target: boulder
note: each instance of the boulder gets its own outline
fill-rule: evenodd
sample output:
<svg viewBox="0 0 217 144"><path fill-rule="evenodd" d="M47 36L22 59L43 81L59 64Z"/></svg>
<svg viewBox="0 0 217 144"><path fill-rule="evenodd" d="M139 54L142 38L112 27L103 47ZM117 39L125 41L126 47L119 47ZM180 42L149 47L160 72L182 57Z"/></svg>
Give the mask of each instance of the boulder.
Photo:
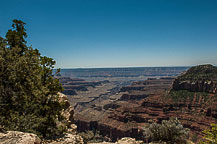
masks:
<svg viewBox="0 0 217 144"><path fill-rule="evenodd" d="M134 138L127 137L123 138L119 140L117 140L119 141L115 143L117 144L142 144L145 142L141 141L136 141L135 138Z"/></svg>
<svg viewBox="0 0 217 144"><path fill-rule="evenodd" d="M0 133L0 143L3 144L40 144L41 140L40 139L37 135L31 133L27 133L16 131L8 131L5 133Z"/></svg>

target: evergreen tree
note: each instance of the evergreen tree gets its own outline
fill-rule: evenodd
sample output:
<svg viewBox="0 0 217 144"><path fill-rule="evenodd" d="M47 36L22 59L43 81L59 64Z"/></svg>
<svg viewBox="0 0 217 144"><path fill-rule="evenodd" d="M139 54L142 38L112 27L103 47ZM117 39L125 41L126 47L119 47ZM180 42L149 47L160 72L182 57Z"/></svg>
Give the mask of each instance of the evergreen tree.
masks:
<svg viewBox="0 0 217 144"><path fill-rule="evenodd" d="M64 131L64 126L62 127L58 126L58 121L63 121L64 119L61 115L61 111L65 106L65 104L58 101L59 97L57 93L62 91L63 89L59 81L53 77L52 73L55 63L53 59L41 55L38 50L28 46L25 39L27 35L25 27L25 23L19 20L13 20L12 29L8 30L5 38L0 37L0 111L0 125L2 125L8 130L17 130L27 132L32 132L44 137L51 137L60 134Z"/></svg>

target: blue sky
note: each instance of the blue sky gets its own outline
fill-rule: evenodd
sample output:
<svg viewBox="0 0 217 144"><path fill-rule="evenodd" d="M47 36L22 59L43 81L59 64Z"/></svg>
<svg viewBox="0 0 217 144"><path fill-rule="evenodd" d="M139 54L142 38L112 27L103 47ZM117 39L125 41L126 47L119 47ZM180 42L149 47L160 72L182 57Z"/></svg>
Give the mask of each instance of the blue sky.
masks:
<svg viewBox="0 0 217 144"><path fill-rule="evenodd" d="M217 65L217 0L1 0L0 11L0 36L5 36L6 31L10 28L13 19L20 19L27 23L28 44L40 50L42 54L53 58L57 61L56 68L110 67L153 66L185 66L209 63Z"/></svg>

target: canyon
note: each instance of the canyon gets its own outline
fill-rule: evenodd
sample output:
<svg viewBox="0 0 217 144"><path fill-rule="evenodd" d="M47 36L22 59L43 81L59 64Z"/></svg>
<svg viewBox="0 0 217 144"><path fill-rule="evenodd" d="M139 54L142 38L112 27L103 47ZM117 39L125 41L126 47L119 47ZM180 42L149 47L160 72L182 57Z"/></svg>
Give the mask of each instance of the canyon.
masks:
<svg viewBox="0 0 217 144"><path fill-rule="evenodd" d="M180 120L184 127L191 129L190 135L190 139L196 141L202 137L202 131L210 126L211 123L216 123L217 113L216 100L216 96L213 92L214 83L213 81L203 84L190 82L191 84L186 84L186 79L185 81L176 76L164 75L158 75L143 77L134 77L134 79L128 77L124 78L116 77L97 79L89 76L86 81L84 76L83 79L68 78L63 85L66 90L66 94L68 89L74 90L75 94L67 95L70 101L70 104L74 106L74 118L78 132L90 131L99 131L102 136L108 137L112 142L124 137L131 137L140 140L145 140L143 133L143 129L153 122L159 123L163 120L168 120L169 118L176 117ZM180 71L179 75L186 73L184 71ZM177 94L179 98L175 98Z"/></svg>
<svg viewBox="0 0 217 144"><path fill-rule="evenodd" d="M190 134L189 140L196 143L201 139L203 135L202 131L209 128L211 123L217 123L217 95L215 91L216 87L216 81L215 77L210 79L206 77L195 79L195 75L192 76L192 72L189 75L189 71L192 71L194 67L186 71L178 71L176 76L171 76L171 73L163 75L159 72L158 74L150 76L139 75L138 77L124 77L119 74L117 76L107 77L78 77L56 76L55 78L60 80L64 89L63 94L59 93L60 101L66 103L66 107L61 113L66 119L69 124L67 128L67 133L55 140L43 140L43 143L53 143L57 144L68 143L86 143L79 133L90 131L94 133L99 133L105 142L101 143L113 144L136 143L150 142L150 140L145 137L143 132L152 122L160 123L164 120L168 120L171 118L177 118L185 128L190 128ZM35 134L12 131L6 132L2 131L0 137L2 137L2 142L14 141L22 143L24 141L30 141L30 143L41 143L39 138ZM203 65L202 70L211 68ZM197 75L202 75L205 73L193 73ZM206 71L206 75L212 75ZM213 72L213 70L209 70L208 71Z"/></svg>

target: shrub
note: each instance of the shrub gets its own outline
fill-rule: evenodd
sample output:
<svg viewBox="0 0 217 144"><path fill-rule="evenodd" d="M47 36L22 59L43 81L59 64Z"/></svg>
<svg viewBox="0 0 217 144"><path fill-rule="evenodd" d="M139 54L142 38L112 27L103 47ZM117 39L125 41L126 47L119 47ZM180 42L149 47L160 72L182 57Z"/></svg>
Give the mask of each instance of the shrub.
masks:
<svg viewBox="0 0 217 144"><path fill-rule="evenodd" d="M147 128L144 129L144 134L148 140L159 142L164 142L172 144L183 144L187 143L188 133L189 135L189 129L183 127L181 123L179 122L177 118L173 119L171 119L167 121L168 120L163 120L161 124L154 123L150 124Z"/></svg>
<svg viewBox="0 0 217 144"><path fill-rule="evenodd" d="M203 132L205 135L203 139L205 139L199 143L204 144L217 144L217 124L211 124L211 128L212 126L211 130L204 130Z"/></svg>
<svg viewBox="0 0 217 144"><path fill-rule="evenodd" d="M100 135L99 131L94 132L92 131L85 131L87 132L82 132L78 134L83 138L84 142L85 143L89 143L87 142L91 143L89 142L93 143L102 142L104 141L104 137L101 135Z"/></svg>
<svg viewBox="0 0 217 144"><path fill-rule="evenodd" d="M27 46L27 42L25 39L27 36L25 27L25 23L19 20L13 20L13 28L7 31L6 38L0 37L0 111L0 125L4 126L5 130L17 130L25 132L32 132L44 137L52 137L60 134L65 130L64 126L58 126L56 121L62 121L61 110L64 108L65 104L58 101L59 97L57 93L63 90L62 86L57 79L54 79L52 75L55 62L52 58L49 58L41 55L38 50L31 47Z"/></svg>

